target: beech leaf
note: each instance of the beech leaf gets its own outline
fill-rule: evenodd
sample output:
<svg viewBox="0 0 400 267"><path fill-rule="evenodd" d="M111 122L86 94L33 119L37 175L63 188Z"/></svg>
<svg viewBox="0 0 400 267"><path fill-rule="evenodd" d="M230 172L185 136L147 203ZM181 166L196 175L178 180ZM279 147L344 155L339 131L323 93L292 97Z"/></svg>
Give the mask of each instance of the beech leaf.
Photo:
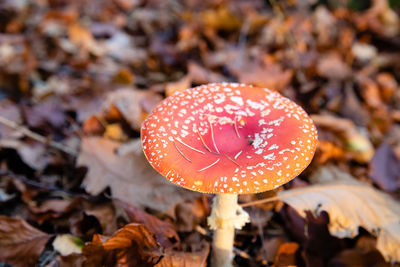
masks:
<svg viewBox="0 0 400 267"><path fill-rule="evenodd" d="M34 266L42 252L46 244L51 237L52 236L39 230L28 224L26 221L19 218L12 218L5 216L0 216L0 262L5 262L11 264L16 267L23 266Z"/></svg>
<svg viewBox="0 0 400 267"><path fill-rule="evenodd" d="M308 187L278 192L278 198L292 207L303 217L306 217L306 211L309 210L318 215L322 211L328 212L330 218L328 227L331 234L340 238L355 237L358 233L358 228L362 227L377 236L377 248L382 254L386 261L400 262L400 203L388 195L368 185L357 180L349 174L340 170L337 167L329 166L318 169L310 179L316 184Z"/></svg>
<svg viewBox="0 0 400 267"><path fill-rule="evenodd" d="M88 166L88 172L83 183L88 193L95 195L100 194L108 185L114 197L139 207L147 207L162 212L169 212L173 216L173 209L177 203L195 198L198 194L178 187L173 185L160 175L149 165L142 152L141 147L140 140L135 140L125 152L117 153L116 150L120 148L121 143L103 138L93 137L87 137L82 139L81 152L78 158L78 165Z"/></svg>

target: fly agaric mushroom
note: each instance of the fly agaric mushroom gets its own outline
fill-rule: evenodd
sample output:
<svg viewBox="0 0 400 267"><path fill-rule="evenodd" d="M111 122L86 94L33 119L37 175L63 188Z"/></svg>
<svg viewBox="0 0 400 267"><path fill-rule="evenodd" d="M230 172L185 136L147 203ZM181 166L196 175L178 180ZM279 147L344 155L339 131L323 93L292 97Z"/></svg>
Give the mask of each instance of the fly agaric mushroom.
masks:
<svg viewBox="0 0 400 267"><path fill-rule="evenodd" d="M174 94L159 104L142 125L141 134L143 149L146 156L151 165L171 182L191 190L216 194L208 222L210 228L214 230L212 266L232 266L234 233L234 229L240 229L249 219L248 214L237 204L238 194L258 193L276 188L297 176L308 166L315 152L317 141L317 131L312 121L301 107L276 92L243 84L229 83L204 85Z"/></svg>

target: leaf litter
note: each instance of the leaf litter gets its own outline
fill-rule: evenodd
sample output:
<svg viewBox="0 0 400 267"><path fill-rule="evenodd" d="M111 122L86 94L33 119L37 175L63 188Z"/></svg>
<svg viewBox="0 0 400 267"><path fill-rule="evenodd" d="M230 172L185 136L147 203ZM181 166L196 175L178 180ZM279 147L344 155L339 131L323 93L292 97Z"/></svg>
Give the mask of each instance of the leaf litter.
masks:
<svg viewBox="0 0 400 267"><path fill-rule="evenodd" d="M399 260L399 174L400 142L399 5L394 1L379 0L362 3L348 0L337 3L322 1L229 1L214 3L199 1L66 1L6 1L0 5L0 226L0 232L0 262L15 266L193 266L207 266L211 236L206 223L211 197L175 187L150 168L141 151L139 136L140 125L153 108L165 97L189 87L211 82L244 82L276 90L300 104L315 119L319 132L319 143L314 161L303 174L279 190L261 194L240 196L241 202L248 202L252 222L239 232L235 241L235 263L239 266L388 266ZM254 205L260 199L268 204Z"/></svg>

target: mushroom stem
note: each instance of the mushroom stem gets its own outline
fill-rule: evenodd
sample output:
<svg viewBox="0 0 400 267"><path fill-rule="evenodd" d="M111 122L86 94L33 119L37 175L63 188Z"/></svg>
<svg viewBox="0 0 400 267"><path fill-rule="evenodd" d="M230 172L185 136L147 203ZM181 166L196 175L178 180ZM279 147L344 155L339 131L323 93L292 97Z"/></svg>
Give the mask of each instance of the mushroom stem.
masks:
<svg viewBox="0 0 400 267"><path fill-rule="evenodd" d="M219 194L214 198L211 215L209 216L208 221L210 228L214 230L213 245L211 263L211 267L232 267L232 260L234 256L233 252L233 248L235 228L241 229L245 223L249 221L249 215L237 204L238 196L233 194Z"/></svg>

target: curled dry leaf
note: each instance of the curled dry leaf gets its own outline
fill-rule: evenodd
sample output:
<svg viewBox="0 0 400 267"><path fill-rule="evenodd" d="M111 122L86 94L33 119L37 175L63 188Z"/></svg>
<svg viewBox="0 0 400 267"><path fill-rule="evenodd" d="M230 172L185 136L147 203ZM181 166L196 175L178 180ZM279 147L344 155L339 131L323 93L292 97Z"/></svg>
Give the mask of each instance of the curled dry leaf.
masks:
<svg viewBox="0 0 400 267"><path fill-rule="evenodd" d="M120 202L123 208L127 214L131 222L136 223L141 223L145 225L151 232L155 234L156 239L164 248L168 248L174 245L171 241L174 240L179 245L180 240L178 235L174 228L174 227L171 223L167 221L163 221L152 215L147 213L144 211L124 202Z"/></svg>
<svg viewBox="0 0 400 267"><path fill-rule="evenodd" d="M83 249L83 253L86 258L85 266L135 266L148 267L152 266L163 267L184 267L188 266L205 267L207 258L209 253L209 245L204 245L200 251L196 252L188 252L166 251L157 241L153 233L142 224L131 223L116 232L112 237L108 238L99 235L95 235L92 242L88 243Z"/></svg>
<svg viewBox="0 0 400 267"><path fill-rule="evenodd" d="M51 235L45 233L31 226L24 220L17 218L12 218L4 216L0 216L0 262L5 262L11 264L16 267L30 266L34 266L36 263Z"/></svg>
<svg viewBox="0 0 400 267"><path fill-rule="evenodd" d="M103 237L97 234L94 236L92 242L86 244L82 251L86 258L86 262L87 266L144 266L154 266L154 264L158 263L162 255L162 247L155 239L154 235L142 224L131 223L119 230L110 238Z"/></svg>
<svg viewBox="0 0 400 267"><path fill-rule="evenodd" d="M354 159L362 163L368 163L371 159L374 153L374 149L371 142L363 133L359 128L357 128L351 120L339 118L329 115L312 115L311 117L316 125L320 127L325 128L331 131L339 134L345 143L346 150L351 153Z"/></svg>
<svg viewBox="0 0 400 267"><path fill-rule="evenodd" d="M349 237L356 237L360 226L377 236L377 248L382 254L387 261L400 261L400 216L400 204L388 195L379 191L368 185L358 181L349 174L342 171L335 167L331 166L321 168L309 179L318 184L304 188L299 188L292 190L278 192L279 199L293 207L302 217L306 217L306 211L308 210L318 214L322 211L327 211L329 215L329 230L332 235L342 238Z"/></svg>
<svg viewBox="0 0 400 267"><path fill-rule="evenodd" d="M83 185L88 193L95 195L100 194L107 186L111 187L112 196L139 207L147 207L162 212L169 212L173 214L173 209L177 203L195 198L198 194L174 186L164 178L151 168L144 156L141 147L140 140L135 140L128 149L124 149L124 155L118 154L115 151L120 147L120 143L103 138L93 137L87 137L82 139L81 152L77 161L79 165L88 167L88 172L83 182Z"/></svg>

